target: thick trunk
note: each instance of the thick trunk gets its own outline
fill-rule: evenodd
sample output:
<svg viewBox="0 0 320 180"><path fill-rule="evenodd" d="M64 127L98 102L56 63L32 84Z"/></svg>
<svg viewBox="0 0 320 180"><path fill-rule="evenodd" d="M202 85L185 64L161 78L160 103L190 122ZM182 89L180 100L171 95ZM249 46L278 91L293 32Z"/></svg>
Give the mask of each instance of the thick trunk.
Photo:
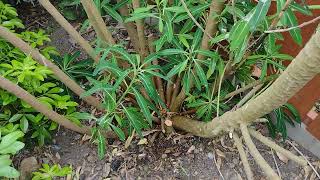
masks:
<svg viewBox="0 0 320 180"><path fill-rule="evenodd" d="M40 64L45 66L49 68L57 78L76 94L79 96L85 92L79 85L62 71L52 62L46 59L38 50L33 48L30 46L25 42L19 38L13 33L8 30L7 28L0 26L0 37L1 37L13 45L21 50L27 55L29 55ZM83 98L87 103L101 110L103 110L103 109L99 100L92 96L88 96L88 97Z"/></svg>
<svg viewBox="0 0 320 180"><path fill-rule="evenodd" d="M318 30L309 41L304 48L287 68L269 88L256 98L250 101L242 107L235 111L231 112L227 112L223 115L217 118L215 118L209 123L188 119L180 116L173 117L173 126L176 128L181 129L202 137L213 137L218 135L222 132L230 131L235 128L239 128L239 123L251 123L255 120L267 114L276 108L284 104L310 80L320 72L320 33Z"/></svg>
<svg viewBox="0 0 320 180"><path fill-rule="evenodd" d="M95 60L96 64L99 60L99 57L95 54L94 50L89 43L89 42L84 39L74 28L59 12L50 2L49 0L39 0L39 2L54 18L68 33L86 52L91 58Z"/></svg>

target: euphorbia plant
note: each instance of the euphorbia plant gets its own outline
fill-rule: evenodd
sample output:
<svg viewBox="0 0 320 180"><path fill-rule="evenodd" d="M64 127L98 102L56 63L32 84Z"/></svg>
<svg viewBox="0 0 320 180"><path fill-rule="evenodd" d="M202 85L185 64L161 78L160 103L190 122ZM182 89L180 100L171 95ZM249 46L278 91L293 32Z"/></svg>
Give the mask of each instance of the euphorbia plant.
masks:
<svg viewBox="0 0 320 180"><path fill-rule="evenodd" d="M105 131L113 130L121 140L125 140L126 134L124 130L132 137L135 133L142 136L142 130L151 127L154 121L160 124L164 132L170 133L174 128L183 130L202 137L213 137L227 134L234 138L249 179L253 178L247 159L243 151L242 143L237 134L241 133L251 154L262 169L270 179L280 179L277 175L263 158L251 140L250 135L291 159L302 165L307 165L305 160L280 147L251 128L251 124L282 105L316 74L320 72L320 50L319 45L320 35L317 31L310 41L285 71L282 62L293 58L279 52L280 47L274 43L281 38L281 34L272 31L279 26L297 26L297 21L292 10L296 10L306 13L310 13L307 7L290 0L277 0L278 11L275 15L266 16L272 0L260 0L256 5L248 1L225 1L221 0L205 1L187 1L181 0L152 2L135 0L131 2L119 1L113 12L117 14L117 20L126 25L130 42L114 39L109 29L104 22L93 2L89 0L81 0L90 22L97 34L97 45L94 52L90 46L47 0L40 0L40 2L70 34L97 62L93 75L97 75L97 79L88 78L93 87L80 96L85 97L96 94L102 97L104 113L101 117L94 117L97 123L93 135L97 138L99 146L99 153L102 157L105 150ZM296 27L289 29L293 38L298 44L302 44L300 30ZM257 67L261 66L261 74L257 82L251 75L253 66ZM267 77L267 67L271 67L281 76L273 75ZM132 43L135 52L128 51L123 45ZM194 115L194 119L187 118L185 114ZM145 21L157 22L146 25ZM303 60L307 55L308 61Z"/></svg>

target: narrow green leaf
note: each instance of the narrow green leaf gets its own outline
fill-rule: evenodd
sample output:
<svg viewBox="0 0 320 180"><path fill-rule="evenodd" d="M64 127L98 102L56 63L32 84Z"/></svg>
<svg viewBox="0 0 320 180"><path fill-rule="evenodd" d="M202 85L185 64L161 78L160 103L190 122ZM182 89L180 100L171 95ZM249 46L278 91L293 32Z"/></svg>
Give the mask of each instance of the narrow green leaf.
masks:
<svg viewBox="0 0 320 180"><path fill-rule="evenodd" d="M98 149L98 155L100 160L102 160L104 158L106 151L106 142L105 138L102 133L98 130L97 133Z"/></svg>
<svg viewBox="0 0 320 180"><path fill-rule="evenodd" d="M268 11L271 4L271 0L259 0L258 4L255 8L254 12L248 23L250 28L250 31L254 32L256 28L262 21L266 16Z"/></svg>
<svg viewBox="0 0 320 180"><path fill-rule="evenodd" d="M113 130L117 135L121 141L125 141L125 137L126 139L124 132L118 127L110 123L110 125Z"/></svg>
<svg viewBox="0 0 320 180"><path fill-rule="evenodd" d="M298 22L296 17L294 13L290 10L292 9L287 9L287 12L286 10L285 14L287 18L288 26L291 27L298 26ZM300 28L296 28L289 31L289 32L294 41L299 45L302 45L302 39L301 30Z"/></svg>
<svg viewBox="0 0 320 180"><path fill-rule="evenodd" d="M180 54L186 54L186 52L184 50L180 49L164 49L166 50L159 51L157 54L160 56L166 56Z"/></svg>
<svg viewBox="0 0 320 180"><path fill-rule="evenodd" d="M117 21L121 23L123 22L121 15L111 7L106 5L103 5L103 8L107 13L108 14L112 17Z"/></svg>
<svg viewBox="0 0 320 180"><path fill-rule="evenodd" d="M206 75L201 66L197 63L195 63L195 67L196 73L197 74L202 85L203 85L207 88L208 88L208 84L207 80Z"/></svg>
<svg viewBox="0 0 320 180"><path fill-rule="evenodd" d="M146 99L139 93L139 91L134 88L133 89L134 93L137 100L138 104L147 120L151 127L152 125L152 123L153 119L149 110L148 104Z"/></svg>

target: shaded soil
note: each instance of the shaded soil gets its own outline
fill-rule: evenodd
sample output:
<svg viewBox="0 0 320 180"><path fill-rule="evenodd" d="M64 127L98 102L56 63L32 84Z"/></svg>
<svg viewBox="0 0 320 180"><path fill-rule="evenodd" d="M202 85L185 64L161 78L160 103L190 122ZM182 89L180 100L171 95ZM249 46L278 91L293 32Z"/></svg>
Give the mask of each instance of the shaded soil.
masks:
<svg viewBox="0 0 320 180"><path fill-rule="evenodd" d="M61 165L71 165L73 168L73 175L74 179L97 180L106 178L117 179L223 179L242 179L246 179L241 161L239 155L230 138L225 138L213 140L194 137L194 136L174 134L169 138L165 137L162 133L156 130L147 132L143 140L138 138L133 140L128 148L124 148L124 143L117 141L109 141L107 147L107 153L102 160L98 159L96 146L89 141L87 137L67 130L62 129L54 135L53 143L42 148L37 148L26 150L15 158L20 159L24 157L34 156L38 158L39 163L58 163ZM256 142L258 149L274 169L277 169L275 163L279 166L279 171L283 179L312 179L312 172L306 171L301 167L295 163L291 161L280 160L277 155L272 156L271 149ZM256 179L263 179L264 175L249 155L249 160ZM316 159L309 152L298 146L299 149L315 163ZM294 153L296 152L287 144L281 144ZM219 173L219 167L222 177Z"/></svg>

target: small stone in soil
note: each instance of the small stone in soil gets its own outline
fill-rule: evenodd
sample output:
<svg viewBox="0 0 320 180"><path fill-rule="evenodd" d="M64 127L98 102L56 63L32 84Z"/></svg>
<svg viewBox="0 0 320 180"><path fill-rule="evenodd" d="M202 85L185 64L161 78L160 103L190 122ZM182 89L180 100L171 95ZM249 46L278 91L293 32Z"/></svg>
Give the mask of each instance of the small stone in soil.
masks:
<svg viewBox="0 0 320 180"><path fill-rule="evenodd" d="M167 158L167 154L162 154L162 156L160 156L164 159Z"/></svg>
<svg viewBox="0 0 320 180"><path fill-rule="evenodd" d="M212 154L210 151L207 155L210 160L213 160L214 158L213 152Z"/></svg>
<svg viewBox="0 0 320 180"><path fill-rule="evenodd" d="M111 163L111 168L113 171L117 171L121 165L121 162L123 162L119 159L114 159Z"/></svg>

